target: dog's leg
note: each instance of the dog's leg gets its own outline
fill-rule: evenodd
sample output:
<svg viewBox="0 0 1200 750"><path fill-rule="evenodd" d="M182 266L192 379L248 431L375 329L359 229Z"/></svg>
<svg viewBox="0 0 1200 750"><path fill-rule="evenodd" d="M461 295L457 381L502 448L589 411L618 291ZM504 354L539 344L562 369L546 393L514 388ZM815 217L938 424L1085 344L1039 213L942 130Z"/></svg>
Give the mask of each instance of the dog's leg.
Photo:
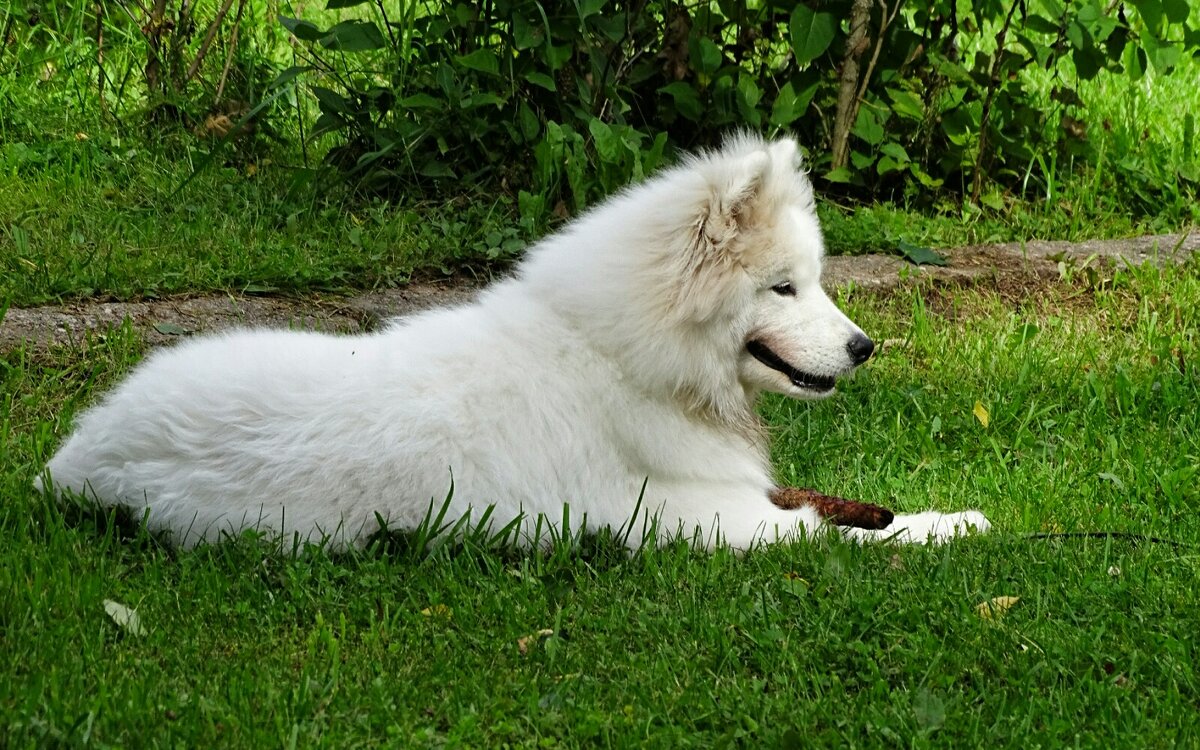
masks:
<svg viewBox="0 0 1200 750"><path fill-rule="evenodd" d="M818 533L825 527L823 520L808 503L792 509L783 508L771 503L765 492L753 491L741 486L735 487L693 483L683 483L663 489L667 497L684 500L664 503L655 511L659 543L666 543L680 536L697 541L707 550L723 545L738 550L746 550L759 544L791 540Z"/></svg>
<svg viewBox="0 0 1200 750"><path fill-rule="evenodd" d="M810 489L781 487L773 489L769 494L771 502L778 507L785 509L811 508L828 523L835 525L877 530L886 528L893 522L894 512L880 506L823 494Z"/></svg>
<svg viewBox="0 0 1200 750"><path fill-rule="evenodd" d="M841 530L849 538L864 542L875 541L892 541L909 544L941 543L973 533L987 533L992 525L980 511L971 510L957 513L942 513L934 511L897 515L889 526L881 529L847 528Z"/></svg>

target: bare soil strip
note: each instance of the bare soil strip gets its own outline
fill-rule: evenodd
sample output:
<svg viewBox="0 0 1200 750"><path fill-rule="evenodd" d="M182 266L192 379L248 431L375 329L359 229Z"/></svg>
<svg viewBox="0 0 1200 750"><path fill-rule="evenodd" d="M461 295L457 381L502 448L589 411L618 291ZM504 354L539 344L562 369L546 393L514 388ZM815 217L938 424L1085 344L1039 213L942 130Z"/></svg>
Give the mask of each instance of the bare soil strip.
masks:
<svg viewBox="0 0 1200 750"><path fill-rule="evenodd" d="M192 334L238 327L291 327L351 333L372 330L384 320L470 299L480 288L477 282L450 281L412 284L401 288L366 292L349 296L261 296L207 295L132 302L80 301L63 305L9 309L0 324L0 351L6 351L26 343L39 347L80 342L88 331L102 332L128 319L150 345L162 345ZM1062 275L1063 268L1095 263L1111 266L1184 263L1200 249L1200 231L1184 234L1077 243L1038 241L971 246L945 251L947 266L914 266L898 256L873 254L827 258L823 283L829 289L853 284L859 290L888 291L904 284L927 282L961 285L1051 283Z"/></svg>

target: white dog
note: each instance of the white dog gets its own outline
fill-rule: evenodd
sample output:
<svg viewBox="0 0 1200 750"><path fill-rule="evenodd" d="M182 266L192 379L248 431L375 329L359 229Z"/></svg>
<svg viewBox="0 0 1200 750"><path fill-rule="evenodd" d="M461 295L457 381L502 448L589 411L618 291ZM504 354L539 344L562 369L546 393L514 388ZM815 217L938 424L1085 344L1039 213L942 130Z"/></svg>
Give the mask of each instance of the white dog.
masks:
<svg viewBox="0 0 1200 750"><path fill-rule="evenodd" d="M684 536L740 549L823 528L813 509L783 510L767 497L775 486L753 404L764 389L811 400L832 394L836 378L870 358L873 343L831 303L819 285L823 248L810 182L799 170L796 144L741 136L619 195L531 249L513 278L497 283L472 304L410 317L377 334L350 337L260 330L202 338L154 354L100 404L87 412L47 468L53 487L132 509L181 545L190 545L249 528L341 546L363 542L384 521L390 529L413 529L452 492L445 519L479 518L490 505L495 529L520 519L526 543L548 518L558 533L629 525L639 506L656 516L659 541ZM981 513L899 515L884 531L844 530L857 539L941 540L990 526Z"/></svg>

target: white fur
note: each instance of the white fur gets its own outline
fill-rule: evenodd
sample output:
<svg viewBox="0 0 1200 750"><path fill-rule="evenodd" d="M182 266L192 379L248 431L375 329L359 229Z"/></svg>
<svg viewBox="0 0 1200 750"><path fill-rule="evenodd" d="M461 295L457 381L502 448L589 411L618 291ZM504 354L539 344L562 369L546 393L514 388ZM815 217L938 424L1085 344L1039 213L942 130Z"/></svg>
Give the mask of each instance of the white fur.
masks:
<svg viewBox="0 0 1200 750"><path fill-rule="evenodd" d="M818 286L823 246L808 179L798 169L795 143L741 136L621 194L533 248L512 278L494 285L473 304L416 315L373 335L342 337L313 333L249 330L198 339L155 353L99 405L86 412L48 467L53 486L148 514L148 524L186 546L248 528L342 545L363 542L383 518L391 529L412 529L453 490L447 521L493 506L493 529L522 516L525 539L531 542L538 513L558 524L568 503L571 531L629 524L645 482L642 508L657 516L659 539L696 535L709 547L721 540L738 549L815 530L822 525L813 510L780 510L767 499L773 483L753 405L760 390L820 397L749 354L746 342L756 338L797 369L825 377L852 370L846 342L860 333ZM848 531L855 539L942 540L990 525L980 513L903 515L885 532ZM771 291L788 281L795 295Z"/></svg>

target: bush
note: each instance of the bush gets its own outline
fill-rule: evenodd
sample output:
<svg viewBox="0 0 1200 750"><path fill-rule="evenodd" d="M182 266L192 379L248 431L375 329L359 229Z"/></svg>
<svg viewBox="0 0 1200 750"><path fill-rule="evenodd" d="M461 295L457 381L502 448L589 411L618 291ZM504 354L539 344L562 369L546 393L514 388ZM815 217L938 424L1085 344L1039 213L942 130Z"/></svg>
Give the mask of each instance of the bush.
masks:
<svg viewBox="0 0 1200 750"><path fill-rule="evenodd" d="M569 4L516 0L446 4L436 9L405 2L400 16L389 15L384 0L328 0L327 9L353 9L351 17L327 28L286 16L280 20L307 48L306 63L283 73L281 83L306 72L322 113L311 136L336 135L326 161L359 184L374 189L462 189L463 184L497 186L521 193L522 207L535 213L562 201L574 210L658 165L668 148L705 146L730 128L793 132L811 152L810 166L835 190L850 196L919 198L949 192L987 203L1031 175L1051 177L1060 156L1086 160L1094 156L1076 130L1085 103L1073 84L1108 69L1138 80L1149 68L1163 74L1200 48L1200 36L1186 0L1145 0L1103 8L1097 0L1042 0L1038 3L942 0L908 9L901 0L770 1L751 9L746 3L578 0ZM1050 110L1044 92L1033 91L1020 71L1030 65L1051 72Z"/></svg>

